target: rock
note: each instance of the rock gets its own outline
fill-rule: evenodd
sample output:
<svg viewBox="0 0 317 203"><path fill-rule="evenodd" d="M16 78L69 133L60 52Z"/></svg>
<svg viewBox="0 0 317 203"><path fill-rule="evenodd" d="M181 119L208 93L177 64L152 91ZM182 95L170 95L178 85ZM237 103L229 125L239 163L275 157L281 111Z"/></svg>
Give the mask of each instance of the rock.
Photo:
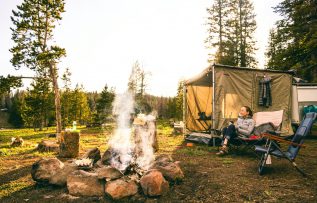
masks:
<svg viewBox="0 0 317 203"><path fill-rule="evenodd" d="M24 142L24 140L22 138L18 137L16 138L12 137L11 140L11 146L14 147L19 147L23 146Z"/></svg>
<svg viewBox="0 0 317 203"><path fill-rule="evenodd" d="M60 201L64 201L62 200L69 202L73 201L80 198L81 197L73 196L69 194L61 193L63 194L61 194L56 198L60 200Z"/></svg>
<svg viewBox="0 0 317 203"><path fill-rule="evenodd" d="M78 169L77 165L73 163L65 163L63 168L61 169L55 174L50 178L49 183L52 184L60 186L62 186L66 185L67 181L67 177L73 172Z"/></svg>
<svg viewBox="0 0 317 203"><path fill-rule="evenodd" d="M50 138L56 138L58 136L54 133L46 135Z"/></svg>
<svg viewBox="0 0 317 203"><path fill-rule="evenodd" d="M181 169L178 163L168 162L156 162L152 168L153 169L155 169L161 172L166 179L170 181L181 181L184 177L183 171Z"/></svg>
<svg viewBox="0 0 317 203"><path fill-rule="evenodd" d="M136 194L132 196L129 200L131 202L136 202L145 203L147 199L143 194L136 193Z"/></svg>
<svg viewBox="0 0 317 203"><path fill-rule="evenodd" d="M101 179L106 179L107 181L117 179L123 176L123 174L115 168L114 168L110 166L105 166L107 167L104 167L97 169L98 178Z"/></svg>
<svg viewBox="0 0 317 203"><path fill-rule="evenodd" d="M95 148L94 148L86 152L82 157L82 158L86 158L93 159L93 161L94 165L97 161L101 159L100 151L97 147Z"/></svg>
<svg viewBox="0 0 317 203"><path fill-rule="evenodd" d="M105 186L105 193L115 200L121 199L125 197L131 196L137 193L138 191L138 187L134 181L131 181L127 182L123 180L120 179L109 182L107 182Z"/></svg>
<svg viewBox="0 0 317 203"><path fill-rule="evenodd" d="M42 140L38 145L37 150L40 152L59 152L59 145L55 142L54 141Z"/></svg>
<svg viewBox="0 0 317 203"><path fill-rule="evenodd" d="M32 166L31 174L33 179L34 180L40 183L49 183L51 178L61 170L64 166L64 165L61 161L56 158L51 158L49 159L42 159L34 163Z"/></svg>
<svg viewBox="0 0 317 203"><path fill-rule="evenodd" d="M104 165L101 160L102 159L98 160L94 166L97 168L100 168L104 166Z"/></svg>
<svg viewBox="0 0 317 203"><path fill-rule="evenodd" d="M162 163L169 162L173 162L173 160L170 155L163 154L158 156L157 156L155 160L156 163Z"/></svg>
<svg viewBox="0 0 317 203"><path fill-rule="evenodd" d="M104 194L104 181L100 181L97 174L96 173L92 173L86 172L82 170L76 170L67 177L67 187L70 195L79 196L103 196Z"/></svg>
<svg viewBox="0 0 317 203"><path fill-rule="evenodd" d="M160 172L156 170L152 170L147 172L140 180L140 183L143 190L144 194L150 196L150 197L163 195L167 193L169 189L169 184L164 178L161 172Z"/></svg>
<svg viewBox="0 0 317 203"><path fill-rule="evenodd" d="M110 149L109 149L105 151L101 159L102 164L109 165L110 165L110 161L112 156L111 151Z"/></svg>

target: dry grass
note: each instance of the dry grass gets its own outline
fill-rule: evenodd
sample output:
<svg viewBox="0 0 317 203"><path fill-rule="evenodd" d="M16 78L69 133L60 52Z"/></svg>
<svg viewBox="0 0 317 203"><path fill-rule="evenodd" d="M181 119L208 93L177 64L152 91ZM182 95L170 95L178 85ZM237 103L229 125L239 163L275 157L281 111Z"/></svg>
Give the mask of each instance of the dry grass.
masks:
<svg viewBox="0 0 317 203"><path fill-rule="evenodd" d="M180 161L186 177L180 185L171 185L171 191L165 196L155 199L160 202L317 202L317 140L316 136L306 139L307 147L301 150L297 160L298 165L305 171L311 174L308 178L304 178L292 168L286 160L273 159L273 163L264 176L258 176L257 171L257 159L252 153L246 152L234 153L224 157L216 157L217 148L194 144L193 148L186 146L183 135L174 135L167 121L158 121L158 130L159 154L170 154L176 160ZM0 202L21 202L25 201L32 202L66 202L71 200L65 188L43 187L35 184L30 175L31 165L42 157L56 157L55 153L39 153L34 150L37 144L43 139L50 139L46 135L54 132L54 128L50 128L46 131L36 132L30 129L0 130ZM99 147L103 153L108 147L107 143L115 127L112 123L102 128L81 128L80 149L81 154L93 147ZM20 136L28 143L25 147L10 148L11 137ZM110 202L106 199L79 198L75 202L88 202L95 201ZM138 200L142 202L148 200L146 198ZM130 198L125 201L133 201Z"/></svg>

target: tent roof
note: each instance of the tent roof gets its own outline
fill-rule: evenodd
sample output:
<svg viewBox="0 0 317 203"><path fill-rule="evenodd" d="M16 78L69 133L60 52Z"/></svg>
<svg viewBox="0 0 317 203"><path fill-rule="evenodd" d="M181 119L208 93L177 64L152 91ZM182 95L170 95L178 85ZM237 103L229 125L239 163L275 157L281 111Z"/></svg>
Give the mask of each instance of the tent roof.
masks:
<svg viewBox="0 0 317 203"><path fill-rule="evenodd" d="M202 86L212 86L212 66L209 67L205 69L198 75L185 81L186 86L187 85Z"/></svg>
<svg viewBox="0 0 317 203"><path fill-rule="evenodd" d="M212 71L213 65L216 69L217 67L222 68L235 69L251 71L264 72L262 73L268 72L281 73L290 74L294 75L294 71L284 71L276 70L258 69L242 67L231 66L219 64L214 64L205 69L198 75L185 81L185 85L202 86L212 86Z"/></svg>

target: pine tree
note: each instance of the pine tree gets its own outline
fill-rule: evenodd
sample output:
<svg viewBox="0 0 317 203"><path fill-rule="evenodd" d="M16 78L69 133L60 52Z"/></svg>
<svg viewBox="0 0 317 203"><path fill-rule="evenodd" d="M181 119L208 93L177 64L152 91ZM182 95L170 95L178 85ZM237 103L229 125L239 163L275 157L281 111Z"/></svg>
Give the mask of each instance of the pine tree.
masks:
<svg viewBox="0 0 317 203"><path fill-rule="evenodd" d="M25 124L30 127L33 127L34 129L39 128L39 130L43 130L43 128L48 126L48 120L51 114L54 109L52 108L53 104L53 99L52 88L48 80L42 76L38 76L35 80L31 85L31 90L29 87L25 98L25 106L23 110L22 117Z"/></svg>
<svg viewBox="0 0 317 203"><path fill-rule="evenodd" d="M151 106L149 105L145 99L146 91L147 85L148 87L147 81L148 77L150 74L149 72L145 72L145 71L138 61L137 61L133 64L131 73L129 77L128 88L129 91L134 95L135 101L135 112L136 114L141 113L150 113L152 110Z"/></svg>
<svg viewBox="0 0 317 203"><path fill-rule="evenodd" d="M59 90L57 81L58 73L57 64L62 57L66 55L66 50L53 44L53 31L58 21L62 19L61 15L64 11L64 0L58 0L51 1L45 0L24 0L21 5L17 6L17 10L12 11L13 15L11 18L15 28L11 28L12 32L12 39L15 45L9 50L13 53L13 57L10 62L18 69L22 66L35 70L39 75L43 75L43 73L48 73L51 83L52 81L55 97L56 127L57 134L61 132L61 110Z"/></svg>
<svg viewBox="0 0 317 203"><path fill-rule="evenodd" d="M9 118L8 122L12 124L13 126L18 127L18 128L23 127L24 123L23 124L22 112L23 108L25 108L24 96L24 92L22 91L17 90L11 99L12 100L12 104L10 109L9 110Z"/></svg>
<svg viewBox="0 0 317 203"><path fill-rule="evenodd" d="M64 85L63 90L61 98L61 109L62 125L64 129L66 126L71 124L70 116L70 107L71 89L71 81L70 76L71 78L71 73L67 67L66 69L63 75L62 74L62 78Z"/></svg>
<svg viewBox="0 0 317 203"><path fill-rule="evenodd" d="M91 120L89 124L93 124L93 125L98 123L99 122L97 110L97 101L99 97L99 94L96 92L89 92L87 93L86 94L88 99L88 103L90 111L90 116Z"/></svg>
<svg viewBox="0 0 317 203"><path fill-rule="evenodd" d="M226 38L226 29L225 24L228 19L228 1L226 0L215 0L213 6L212 4L211 8L207 8L207 11L209 15L207 23L208 27L208 32L209 36L207 38L205 42L207 43L209 48L217 48L216 54L213 57L213 61L216 63L221 63L221 64L225 63L225 49L226 42L225 44Z"/></svg>
<svg viewBox="0 0 317 203"><path fill-rule="evenodd" d="M89 118L90 112L90 111L86 94L85 94L83 86L79 86L78 83L75 88L70 94L69 104L70 104L68 121L70 121L66 124L70 125L73 121L77 121L82 125L90 121L90 116Z"/></svg>
<svg viewBox="0 0 317 203"><path fill-rule="evenodd" d="M22 85L22 83L21 78L13 77L9 75L7 77L1 76L0 77L0 96L6 93L9 93L11 88L15 88L23 86Z"/></svg>
<svg viewBox="0 0 317 203"><path fill-rule="evenodd" d="M316 44L317 32L317 17L316 13L317 7L317 2L312 0L305 1L303 0L284 0L279 5L274 8L275 12L281 15L284 18L276 22L275 29L276 30L274 39L269 41L267 53L268 67L269 68L284 70L288 70L292 69L297 71L297 75L311 82L317 82L317 48ZM274 55L270 52L274 47L276 51Z"/></svg>
<svg viewBox="0 0 317 203"><path fill-rule="evenodd" d="M138 84L139 78L139 73L141 69L140 64L137 60L132 66L131 72L129 77L128 86L128 90L133 93L132 94L136 95L137 93Z"/></svg>
<svg viewBox="0 0 317 203"><path fill-rule="evenodd" d="M227 65L247 67L256 67L257 63L254 56L256 48L255 47L254 33L256 28L256 24L253 3L249 0L234 0L230 1L220 0L216 0L211 9L207 9L210 15L208 23L209 27L208 31L209 35L207 39L210 49L216 49L213 62L220 63Z"/></svg>
<svg viewBox="0 0 317 203"><path fill-rule="evenodd" d="M107 117L112 113L112 103L114 99L115 94L113 88L108 88L108 87L106 84L100 95L100 97L97 101L97 105L96 107L98 115L99 120L102 124L103 123L105 122Z"/></svg>
<svg viewBox="0 0 317 203"><path fill-rule="evenodd" d="M180 81L178 84L176 99L176 117L178 120L182 120L183 114L183 89L184 81Z"/></svg>

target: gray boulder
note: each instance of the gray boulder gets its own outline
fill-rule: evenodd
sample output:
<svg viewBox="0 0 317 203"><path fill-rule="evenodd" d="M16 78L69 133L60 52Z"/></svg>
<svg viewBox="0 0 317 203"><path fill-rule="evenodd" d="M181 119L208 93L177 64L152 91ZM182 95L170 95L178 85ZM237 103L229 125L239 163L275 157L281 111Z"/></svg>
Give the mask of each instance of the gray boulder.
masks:
<svg viewBox="0 0 317 203"><path fill-rule="evenodd" d="M73 172L78 169L77 165L73 163L64 163L64 167L61 169L55 174L50 178L49 183L55 185L63 186L66 185L67 181L67 177Z"/></svg>
<svg viewBox="0 0 317 203"><path fill-rule="evenodd" d="M62 168L63 170L64 165L61 161L56 158L50 158L48 159L44 158L36 162L32 165L31 174L32 178L39 183L49 183L52 177L58 173Z"/></svg>
<svg viewBox="0 0 317 203"><path fill-rule="evenodd" d="M69 192L70 195L79 196L103 196L104 194L104 181L102 181L98 179L98 175L96 173L92 173L81 170L77 170L70 174L67 178L67 188Z"/></svg>
<svg viewBox="0 0 317 203"><path fill-rule="evenodd" d="M115 168L114 168L110 166L105 166L101 168L98 168L97 170L98 178L100 179L104 179L108 181L111 180L117 179L123 176L123 174Z"/></svg>

